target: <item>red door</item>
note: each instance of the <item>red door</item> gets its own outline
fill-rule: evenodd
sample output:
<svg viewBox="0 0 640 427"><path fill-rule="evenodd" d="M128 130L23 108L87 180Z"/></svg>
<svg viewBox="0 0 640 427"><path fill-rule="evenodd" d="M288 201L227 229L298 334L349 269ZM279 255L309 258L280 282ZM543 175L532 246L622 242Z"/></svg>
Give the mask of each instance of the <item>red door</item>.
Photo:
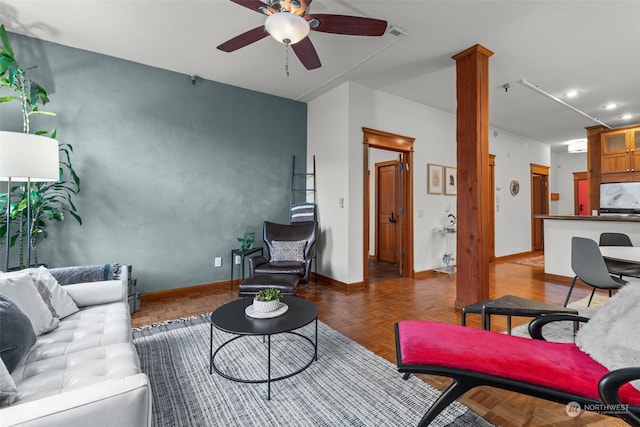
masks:
<svg viewBox="0 0 640 427"><path fill-rule="evenodd" d="M577 215L588 216L592 214L588 210L588 180L582 179L577 181L578 189L578 210Z"/></svg>

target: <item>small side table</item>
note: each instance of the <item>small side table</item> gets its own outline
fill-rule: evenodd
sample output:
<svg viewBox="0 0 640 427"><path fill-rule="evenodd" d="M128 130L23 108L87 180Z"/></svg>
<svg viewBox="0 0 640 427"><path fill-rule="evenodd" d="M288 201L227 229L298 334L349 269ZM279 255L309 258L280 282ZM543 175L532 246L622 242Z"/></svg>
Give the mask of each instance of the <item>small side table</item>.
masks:
<svg viewBox="0 0 640 427"><path fill-rule="evenodd" d="M482 329L491 330L490 321L491 315L502 315L507 316L507 333L511 334L511 316L534 317L549 314L563 313L568 314L579 314L577 310L558 305L544 303L510 295L505 295L495 300L485 303L482 309Z"/></svg>
<svg viewBox="0 0 640 427"><path fill-rule="evenodd" d="M231 268L230 289L233 289L233 280L235 264L235 256L237 255L241 257L241 271L242 279L245 280L245 257L260 252L260 255L263 256L263 247L255 247L257 248L252 248L242 251L239 249L231 249Z"/></svg>
<svg viewBox="0 0 640 427"><path fill-rule="evenodd" d="M466 327L466 315L470 313L482 315L482 329L487 330L491 330L491 315L502 315L507 316L507 333L511 335L511 320L512 316L525 317L535 317L548 314L562 313L571 314L579 314L577 310L562 306L544 303L510 295L506 295L494 300L486 299L463 307L461 311L461 325Z"/></svg>

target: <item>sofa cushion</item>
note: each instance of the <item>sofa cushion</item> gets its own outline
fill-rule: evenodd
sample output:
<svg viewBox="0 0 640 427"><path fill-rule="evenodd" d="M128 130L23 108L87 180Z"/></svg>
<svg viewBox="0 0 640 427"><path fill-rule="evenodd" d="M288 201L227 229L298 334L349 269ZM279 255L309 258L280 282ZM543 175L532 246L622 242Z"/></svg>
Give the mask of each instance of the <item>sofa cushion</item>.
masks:
<svg viewBox="0 0 640 427"><path fill-rule="evenodd" d="M630 282L606 302L577 333L575 342L581 349L610 370L640 366L640 330L638 326L640 322L640 283L634 283ZM630 383L640 391L640 380Z"/></svg>
<svg viewBox="0 0 640 427"><path fill-rule="evenodd" d="M3 273L0 277L0 294L7 296L12 301L25 313L31 322L35 333L39 335L55 328L59 323L58 319L53 316L38 292L28 269L15 272Z"/></svg>
<svg viewBox="0 0 640 427"><path fill-rule="evenodd" d="M33 346L36 341L36 336L29 318L20 309L15 303L5 296L0 295L0 357L9 372L13 371L21 360Z"/></svg>
<svg viewBox="0 0 640 427"><path fill-rule="evenodd" d="M61 319L78 311L79 310L77 306L68 294L49 271L44 266L39 268L29 269L30 274L41 296L54 316Z"/></svg>
<svg viewBox="0 0 640 427"><path fill-rule="evenodd" d="M16 397L17 393L17 389L14 381L1 358L0 360L0 408L5 407L11 405L14 401Z"/></svg>
<svg viewBox="0 0 640 427"><path fill-rule="evenodd" d="M86 307L62 320L58 328L46 334L40 335L34 348L28 355L25 363L32 363L36 361L106 345L120 343L131 343L130 315L127 303L120 302L102 305Z"/></svg>
<svg viewBox="0 0 640 427"><path fill-rule="evenodd" d="M306 240L294 241L276 241L272 241L271 262L287 261L302 262L304 261L304 249L306 245Z"/></svg>
<svg viewBox="0 0 640 427"><path fill-rule="evenodd" d="M127 292L126 288L121 280L108 280L104 281L87 282L65 285L65 289L78 307L82 307L110 303L118 301L126 301L127 297Z"/></svg>
<svg viewBox="0 0 640 427"><path fill-rule="evenodd" d="M69 391L115 378L122 378L140 373L139 361L134 347L130 344L112 344L35 361L28 361L17 368L12 374L17 386L17 396L14 404L22 403Z"/></svg>

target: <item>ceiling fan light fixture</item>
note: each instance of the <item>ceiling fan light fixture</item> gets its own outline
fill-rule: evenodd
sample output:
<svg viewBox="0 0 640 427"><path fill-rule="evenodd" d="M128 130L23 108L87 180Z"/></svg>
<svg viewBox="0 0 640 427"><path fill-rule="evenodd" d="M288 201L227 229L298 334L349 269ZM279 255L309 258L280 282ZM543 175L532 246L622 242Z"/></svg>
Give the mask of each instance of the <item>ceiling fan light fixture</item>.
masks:
<svg viewBox="0 0 640 427"><path fill-rule="evenodd" d="M265 27L268 33L277 41L283 44L294 44L304 39L309 34L310 30L308 22L303 18L288 12L280 12L268 16L265 21Z"/></svg>

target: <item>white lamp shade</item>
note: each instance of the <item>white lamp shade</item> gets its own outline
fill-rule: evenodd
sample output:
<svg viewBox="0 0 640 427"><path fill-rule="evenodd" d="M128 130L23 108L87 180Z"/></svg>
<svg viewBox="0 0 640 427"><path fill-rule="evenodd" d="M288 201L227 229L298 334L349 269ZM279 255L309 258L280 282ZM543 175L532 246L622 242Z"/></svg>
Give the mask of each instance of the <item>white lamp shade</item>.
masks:
<svg viewBox="0 0 640 427"><path fill-rule="evenodd" d="M302 40L309 34L310 30L309 23L303 18L288 12L278 12L267 17L265 21L265 28L274 39L279 42L285 44L295 44Z"/></svg>
<svg viewBox="0 0 640 427"><path fill-rule="evenodd" d="M14 132L0 131L0 181L6 181L25 182L29 180L33 182L59 181L59 149L57 140L43 136Z"/></svg>

